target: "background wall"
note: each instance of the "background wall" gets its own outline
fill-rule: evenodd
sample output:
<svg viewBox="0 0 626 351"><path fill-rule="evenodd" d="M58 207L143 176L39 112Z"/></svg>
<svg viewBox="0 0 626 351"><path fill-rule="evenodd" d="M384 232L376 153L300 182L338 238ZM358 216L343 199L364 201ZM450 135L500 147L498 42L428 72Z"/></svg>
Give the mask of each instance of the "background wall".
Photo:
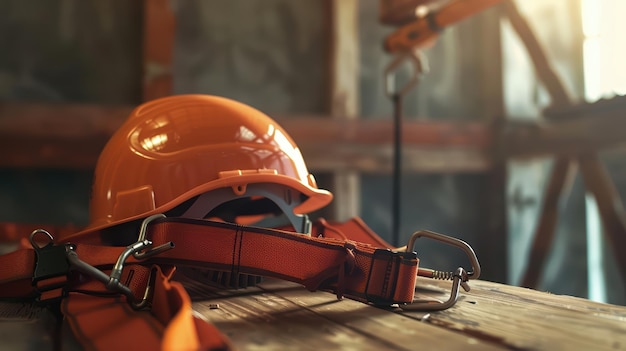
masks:
<svg viewBox="0 0 626 351"><path fill-rule="evenodd" d="M226 96L254 106L271 115L297 115L326 114L329 110L328 17L327 2L277 0L171 1L177 22L173 63L174 93L206 93ZM136 105L141 101L141 2L116 0L107 2L76 0L32 1L0 0L0 97L0 101L49 102L85 102ZM528 247L536 226L550 161L543 159L494 164L492 172L404 172L402 180L401 241L405 241L414 230L429 229L462 238L472 244L484 265L484 278L517 284L526 262ZM444 31L435 46L425 52L432 68L403 100L406 120L467 121L501 124L501 119L538 119L551 100L539 83L518 39L501 17L499 8L493 8ZM0 221L86 225L92 172L57 169L4 169L0 169ZM580 22L575 0L534 1L517 2L530 20L557 71L575 98L583 95ZM580 296L587 296L586 261L586 210L584 190L578 178L563 203L556 243L541 281L541 289ZM393 106L383 90L383 71L392 58L382 50L382 39L393 29L378 24L378 4L375 0L358 1L359 91L358 115L364 119L390 119ZM382 237L390 241L391 215L391 175L373 172L360 174L360 215ZM424 266L450 269L467 264L461 254L426 241L417 247ZM609 155L612 174L621 189L626 189L623 163ZM623 284L617 279L610 287L611 302L624 303ZM332 189L334 185L328 174L319 173L320 186ZM620 278L610 258L607 264L608 276ZM405 67L400 70L401 79L406 79L410 71Z"/></svg>

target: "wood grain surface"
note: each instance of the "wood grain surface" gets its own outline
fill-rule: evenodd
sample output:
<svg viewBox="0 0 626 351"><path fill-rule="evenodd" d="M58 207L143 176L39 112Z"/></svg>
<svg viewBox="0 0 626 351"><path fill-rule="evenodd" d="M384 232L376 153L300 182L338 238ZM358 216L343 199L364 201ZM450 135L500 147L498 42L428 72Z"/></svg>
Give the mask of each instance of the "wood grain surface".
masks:
<svg viewBox="0 0 626 351"><path fill-rule="evenodd" d="M580 298L559 295L484 281L471 281L471 292L462 292L456 305L447 310L432 312L404 311L397 306L381 308L346 299L338 301L334 295L324 292L311 292L296 284L282 281L267 280L255 287L236 290L224 290L178 274L177 279L184 283L192 299L195 312L213 324L230 339L237 350L412 350L416 349L445 350L626 350L626 307L599 303ZM26 303L0 302L0 335L3 341L0 349L15 350L27 349L52 350L55 344L71 350L80 350L72 338L66 334L49 311ZM417 298L446 300L450 282L419 278L416 287Z"/></svg>

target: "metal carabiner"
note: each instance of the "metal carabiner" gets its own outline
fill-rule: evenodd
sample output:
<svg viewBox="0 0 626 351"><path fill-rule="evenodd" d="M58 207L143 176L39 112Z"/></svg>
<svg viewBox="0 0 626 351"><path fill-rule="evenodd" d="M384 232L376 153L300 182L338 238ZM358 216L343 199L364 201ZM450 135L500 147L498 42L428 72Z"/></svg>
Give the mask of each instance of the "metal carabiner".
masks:
<svg viewBox="0 0 626 351"><path fill-rule="evenodd" d="M400 248L407 252L412 252L417 239L421 237L425 237L457 247L463 250L470 261L472 267L472 271L468 272L462 267L457 268L456 272L445 272L423 268L418 268L418 275L435 279L452 280L452 285L449 298L446 302L442 302L429 300L416 300L409 304L399 306L404 310L408 311L443 310L453 306L458 299L459 287L463 287L466 292L470 291L470 285L467 283L469 279L476 279L480 276L481 270L476 254L469 244L462 240L445 235L430 231L422 230L414 233L409 239L406 247Z"/></svg>
<svg viewBox="0 0 626 351"><path fill-rule="evenodd" d="M391 98L404 95L417 84L421 75L429 71L428 62L426 57L421 50L409 50L411 51L402 52L396 55L394 59L388 64L384 71L385 79L385 93ZM395 84L396 71L401 64L407 60L411 60L413 71L410 80L399 89L396 89Z"/></svg>
<svg viewBox="0 0 626 351"><path fill-rule="evenodd" d="M148 217L143 220L140 228L137 242L126 247L126 248L120 255L110 274L109 281L106 286L111 289L118 289L121 284L119 280L121 277L124 265L129 256L131 255L138 260L143 260L159 253L173 248L174 244L171 241L152 249L152 241L146 239L147 226L153 221L160 218L165 218L166 216L162 214L157 214ZM143 251L147 249L144 253Z"/></svg>
<svg viewBox="0 0 626 351"><path fill-rule="evenodd" d="M137 242L126 247L120 254L109 276L97 268L79 259L77 253L72 249L67 252L67 258L70 264L71 268L88 275L103 283L108 290L119 292L126 296L128 301L133 308L138 309L143 309L149 304L147 300L150 292L153 279L151 274L141 301L137 301L133 293L129 287L120 282L126 260L132 255L137 259L146 259L156 254L174 247L172 241L151 249L152 243L150 240L145 239L146 230L149 223L156 219L166 217L163 215L154 215L147 218L142 222L139 233ZM147 249L149 249L145 252L141 252Z"/></svg>
<svg viewBox="0 0 626 351"><path fill-rule="evenodd" d="M140 228L138 239L136 244L147 241L147 246L131 253L135 259L142 260L159 253L170 249L174 247L174 245L171 241L154 248L152 247L152 243L150 240L146 240L146 236L147 228L148 224L157 219L166 218L165 214L155 214L144 219ZM147 247L148 250L144 251Z"/></svg>

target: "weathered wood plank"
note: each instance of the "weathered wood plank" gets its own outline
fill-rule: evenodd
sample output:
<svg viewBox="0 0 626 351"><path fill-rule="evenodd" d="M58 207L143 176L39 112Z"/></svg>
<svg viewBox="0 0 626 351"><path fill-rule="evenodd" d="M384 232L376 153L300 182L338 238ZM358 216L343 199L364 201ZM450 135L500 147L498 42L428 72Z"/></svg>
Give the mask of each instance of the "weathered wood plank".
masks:
<svg viewBox="0 0 626 351"><path fill-rule="evenodd" d="M82 104L42 104L0 103L0 146L5 152L0 153L0 166L5 167L89 169L93 167L102 148L113 133L126 118L130 111L130 107Z"/></svg>
<svg viewBox="0 0 626 351"><path fill-rule="evenodd" d="M310 292L292 283L268 280L256 287L238 291L218 290L199 283L186 284L194 301L194 309L231 337L243 349L262 347L333 347L364 349L374 346L386 349L412 349L417 342L422 348L451 350L460 349L516 349L561 350L580 349L607 350L624 349L626 344L626 307L598 303L580 298L559 295L484 281L471 281L471 292L462 292L456 305L448 310L433 312L409 312L396 308L382 309L346 299L339 301L331 294L320 292ZM418 278L416 297L445 300L451 283L447 281L440 281Z"/></svg>
<svg viewBox="0 0 626 351"><path fill-rule="evenodd" d="M26 303L0 302L0 340L2 340L2 344L0 348L4 350L30 350L51 351L57 349L59 345L52 332L57 331L55 327L57 323L56 319L51 311L46 308L34 304Z"/></svg>
<svg viewBox="0 0 626 351"><path fill-rule="evenodd" d="M599 303L575 297L558 295L485 281L471 281L471 292L462 292L457 304L448 310L435 312L409 312L396 308L380 308L347 299L338 302L333 294L322 292L310 292L296 284L268 279L256 287L238 290L226 290L206 285L177 274L175 278L183 282L192 299L194 311L212 323L241 350L325 350L330 349L375 350L391 349L398 350L428 349L455 350L502 350L506 349L559 350L622 350L626 348L626 307ZM53 328L57 321L43 310L31 304L2 302L0 306L0 333L6 346L45 345L60 330ZM419 298L445 299L451 282L418 278L416 293ZM64 349L73 345L63 344Z"/></svg>
<svg viewBox="0 0 626 351"><path fill-rule="evenodd" d="M303 290L282 290L278 288L286 283L280 282L261 283L261 287L269 292L273 292L297 305L321 315L335 322L340 325L344 325L374 340L383 340L391 349L414 349L416 344L426 349L465 350L494 350L501 349L499 346L468 336L451 332L442 328L436 328L420 319L408 318L398 313L399 309L393 308L389 310L375 307L347 299L338 302L332 294L319 292L313 293Z"/></svg>
<svg viewBox="0 0 626 351"><path fill-rule="evenodd" d="M626 307L598 303L576 297L556 295L544 292L483 281L471 281L471 292L461 294L458 304L447 310L431 314L428 320L431 324L487 340L491 340L516 349L557 350L617 350L626 348ZM444 282L429 281L418 278L418 285L428 288L438 289L446 286ZM412 314L404 311L405 316Z"/></svg>
<svg viewBox="0 0 626 351"><path fill-rule="evenodd" d="M459 350L498 350L502 348L480 340L445 330L398 314L391 311L374 307L358 302L346 299L338 302L334 295L322 292L310 292L296 284L279 281L265 281L257 287L235 292L218 292L199 283L186 283L187 290L191 292L195 310L214 324L231 339L236 346L242 350L253 349L339 349L372 350L390 349L399 350L413 350L417 342L422 347L434 349Z"/></svg>
<svg viewBox="0 0 626 351"><path fill-rule="evenodd" d="M193 309L216 326L220 331L230 338L235 347L241 350L326 350L338 349L373 350L390 349L390 344L386 339L362 333L348 325L335 322L328 315L340 312L334 311L324 314L305 308L277 294L293 290L305 300L313 295L295 284L283 284L274 291L270 292L259 288L249 288L229 295L216 293L198 283L187 283L186 287L196 301L193 304ZM336 300L331 294L324 294L324 302L333 305ZM410 350L412 345L408 344L398 349Z"/></svg>

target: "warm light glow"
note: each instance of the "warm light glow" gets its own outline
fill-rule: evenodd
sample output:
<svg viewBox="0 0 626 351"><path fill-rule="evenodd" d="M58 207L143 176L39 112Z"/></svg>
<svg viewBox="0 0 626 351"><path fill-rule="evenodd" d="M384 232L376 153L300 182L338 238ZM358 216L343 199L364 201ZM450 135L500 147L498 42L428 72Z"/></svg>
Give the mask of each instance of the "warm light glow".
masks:
<svg viewBox="0 0 626 351"><path fill-rule="evenodd" d="M244 126L240 126L239 128L239 132L238 139L242 141L252 141L256 139L257 138L256 134L246 127Z"/></svg>
<svg viewBox="0 0 626 351"><path fill-rule="evenodd" d="M626 94L626 45L623 39L623 35L626 31L626 21L623 20L623 16L626 11L626 0L582 0L582 8L583 30L585 40L583 49L585 85L585 96L590 102L602 98Z"/></svg>
<svg viewBox="0 0 626 351"><path fill-rule="evenodd" d="M280 129L275 129L271 124L267 134L269 134L270 130L273 134L274 141L279 145L280 149L288 155L292 159L299 159L302 157L299 149L288 139L286 135L282 133ZM297 168L298 176L302 177L307 175L308 171L305 166L304 162L295 162L294 166Z"/></svg>
<svg viewBox="0 0 626 351"><path fill-rule="evenodd" d="M626 22L622 19L626 11L626 0L581 0L582 8L583 32L585 37L583 48L585 87L585 96L588 101L595 101L602 98L610 98L616 95L626 95L626 44L623 39L623 35L626 31ZM590 300L601 302L607 302L607 279L604 270L604 243L602 237L603 229L597 204L593 196L587 193L586 198L587 248L588 296Z"/></svg>
<svg viewBox="0 0 626 351"><path fill-rule="evenodd" d="M421 6L417 6L415 10L415 13L416 17L420 18L424 17L429 13L429 9L428 6L423 5Z"/></svg>
<svg viewBox="0 0 626 351"><path fill-rule="evenodd" d="M152 137L143 139L141 142L141 146L146 150L154 152L161 150L164 147L168 140L168 138L167 134L159 134Z"/></svg>

